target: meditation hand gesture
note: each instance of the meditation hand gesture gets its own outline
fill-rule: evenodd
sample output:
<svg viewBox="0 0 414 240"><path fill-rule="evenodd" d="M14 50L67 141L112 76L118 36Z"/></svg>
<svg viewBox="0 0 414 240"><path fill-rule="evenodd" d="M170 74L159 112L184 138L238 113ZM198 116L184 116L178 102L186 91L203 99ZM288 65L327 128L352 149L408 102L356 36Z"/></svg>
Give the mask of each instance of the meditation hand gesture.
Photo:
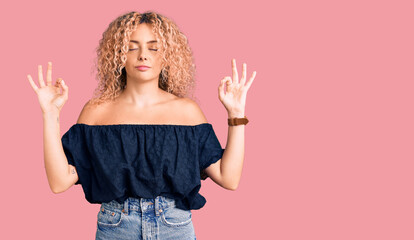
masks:
<svg viewBox="0 0 414 240"><path fill-rule="evenodd" d="M47 76L46 81L46 86L44 82L43 77L42 65L38 65L38 73L40 88L36 86L30 75L27 75L29 81L32 87L36 93L42 110L43 114L54 111L60 112L64 104L68 98L68 87L61 78L58 78L54 85L52 85L52 63L48 62ZM64 92L60 93L60 88L61 86Z"/></svg>
<svg viewBox="0 0 414 240"><path fill-rule="evenodd" d="M220 84L218 89L219 97L220 101L222 102L228 113L230 118L242 118L244 117L247 92L251 85L256 75L256 71L255 70L247 83L246 82L246 63L243 63L242 76L239 83L238 72L236 66L236 60L232 58L232 64L233 78L227 76L221 80L221 84ZM224 90L224 83L227 81L226 90Z"/></svg>

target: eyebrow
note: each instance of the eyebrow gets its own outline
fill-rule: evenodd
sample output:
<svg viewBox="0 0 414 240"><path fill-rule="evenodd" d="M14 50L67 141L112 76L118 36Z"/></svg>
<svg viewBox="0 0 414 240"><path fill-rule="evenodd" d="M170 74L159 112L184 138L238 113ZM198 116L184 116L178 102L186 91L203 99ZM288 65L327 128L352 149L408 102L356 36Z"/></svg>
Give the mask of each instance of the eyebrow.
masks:
<svg viewBox="0 0 414 240"><path fill-rule="evenodd" d="M148 41L147 43L155 43L158 41L154 40L150 40L152 41ZM130 42L139 43L139 41L134 40L130 40Z"/></svg>

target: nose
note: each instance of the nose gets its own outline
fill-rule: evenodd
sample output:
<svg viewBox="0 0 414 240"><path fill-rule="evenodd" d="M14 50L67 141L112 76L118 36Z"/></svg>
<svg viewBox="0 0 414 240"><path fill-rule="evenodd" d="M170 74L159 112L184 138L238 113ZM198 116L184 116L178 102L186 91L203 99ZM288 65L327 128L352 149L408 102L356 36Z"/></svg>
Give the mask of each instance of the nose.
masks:
<svg viewBox="0 0 414 240"><path fill-rule="evenodd" d="M139 60L147 60L147 52L145 50L141 50L138 55Z"/></svg>

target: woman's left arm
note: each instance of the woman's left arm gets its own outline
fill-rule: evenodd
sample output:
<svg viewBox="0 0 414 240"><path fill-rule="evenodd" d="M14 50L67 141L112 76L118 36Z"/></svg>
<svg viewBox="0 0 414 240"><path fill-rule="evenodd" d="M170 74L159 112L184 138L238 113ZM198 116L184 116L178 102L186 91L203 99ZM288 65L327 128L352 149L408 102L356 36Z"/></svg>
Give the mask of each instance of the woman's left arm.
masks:
<svg viewBox="0 0 414 240"><path fill-rule="evenodd" d="M237 189L241 176L244 158L244 153L245 125L237 125L235 126L228 126L228 134L226 147L219 165L220 166L212 164L211 169L207 168L206 172L210 177L214 181L223 187L227 189L233 190ZM236 60L232 58L232 68L233 76L232 78L228 76L222 79L218 89L219 97L220 100L226 109L228 114L228 118L241 118L245 117L245 108L247 92L251 85L256 75L256 71L255 70L247 83L246 82L246 63L243 63L242 76L239 82L236 64ZM223 88L226 83L226 90ZM219 171L216 170L219 166Z"/></svg>

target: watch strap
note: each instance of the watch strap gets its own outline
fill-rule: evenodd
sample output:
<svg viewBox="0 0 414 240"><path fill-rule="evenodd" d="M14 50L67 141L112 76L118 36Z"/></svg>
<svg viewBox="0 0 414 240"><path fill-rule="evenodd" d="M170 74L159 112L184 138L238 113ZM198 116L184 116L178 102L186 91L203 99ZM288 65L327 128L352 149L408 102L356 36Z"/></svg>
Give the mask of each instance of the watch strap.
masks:
<svg viewBox="0 0 414 240"><path fill-rule="evenodd" d="M228 125L231 126L241 125L243 125L241 124L246 125L249 121L246 116L243 118L228 118Z"/></svg>

